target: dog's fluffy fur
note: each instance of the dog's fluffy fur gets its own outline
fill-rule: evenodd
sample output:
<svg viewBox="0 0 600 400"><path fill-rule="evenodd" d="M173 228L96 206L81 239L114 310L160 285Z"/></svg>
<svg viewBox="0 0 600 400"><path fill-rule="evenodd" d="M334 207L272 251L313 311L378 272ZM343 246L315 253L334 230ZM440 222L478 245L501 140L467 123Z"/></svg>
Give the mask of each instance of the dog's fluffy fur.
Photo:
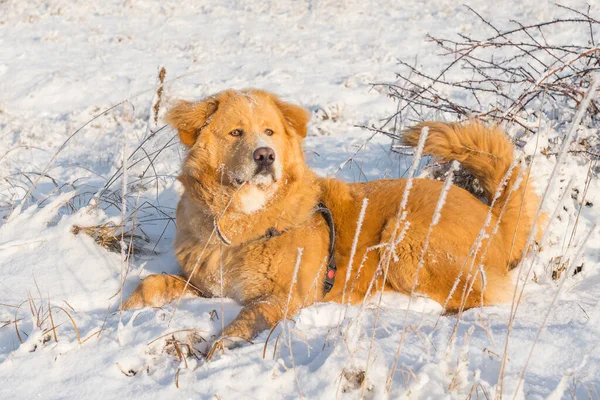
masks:
<svg viewBox="0 0 600 400"><path fill-rule="evenodd" d="M286 309L289 317L302 307L318 301L341 301L353 241L363 198L369 198L369 203L359 237L345 300L362 302L379 264L386 264L389 255L389 269L385 289L410 294L426 237L444 183L432 180L414 179L406 209L409 226L403 239L396 244L392 253L385 244L365 255L369 247L388 242L397 234L397 216L407 180L384 180L351 184L332 179L320 179L305 165L301 140L306 136L309 113L302 108L282 101L273 94L258 90L234 91L228 90L198 102L181 102L170 111L167 118L189 150L179 178L186 190L177 208L176 254L183 276L153 275L146 278L123 305L125 309L147 306L159 306L177 299L184 292L186 278L190 280L189 292L203 296L228 296L243 304L243 310L221 335L248 340L281 320ZM427 122L406 131L404 143L415 146L424 127L429 129L423 152L447 160L457 160L479 180L492 207L490 223L481 248L473 259L474 243L491 209L462 188L451 186L439 222L433 229L415 291L444 304L458 276L459 287L447 301L448 310L461 308L461 298L470 270L475 282L463 305L467 308L506 301L510 282L509 271L523 253L539 200L529 185L519 185L522 170L517 165L495 201L494 196L513 163L513 145L499 129L486 127L478 123L454 124ZM323 298L324 264L328 257L329 227L314 208L321 201L329 207L334 217L336 232L335 256L338 278L332 291ZM267 168L258 168L252 153L260 147L272 147L276 160ZM288 302L294 267L299 260L300 268ZM272 227L282 234L272 237L263 236ZM498 231L492 235L492 231L501 215ZM383 280L380 274L375 282L381 287ZM364 260L360 274L355 271Z"/></svg>

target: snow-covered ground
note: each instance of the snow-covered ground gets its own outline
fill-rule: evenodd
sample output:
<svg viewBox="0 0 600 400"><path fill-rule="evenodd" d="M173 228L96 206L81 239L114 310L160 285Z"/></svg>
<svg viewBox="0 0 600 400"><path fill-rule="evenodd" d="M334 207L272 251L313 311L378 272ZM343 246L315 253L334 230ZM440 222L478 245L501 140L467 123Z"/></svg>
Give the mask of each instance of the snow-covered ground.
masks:
<svg viewBox="0 0 600 400"><path fill-rule="evenodd" d="M121 254L104 249L86 234L73 234L73 228L121 221L121 168L123 148L128 160L127 221L136 221L149 242L131 262L123 293L127 295L146 274L178 271L171 249L174 210L180 188L175 180L183 153L173 131L164 128L138 147L156 126L149 120L159 66L165 66L167 73L161 111L178 98L195 99L226 88L260 87L309 108L314 113L305 147L309 164L321 175L334 175L352 181L404 175L408 161L390 153L390 139L355 127L379 123L394 112L397 104L370 83L395 81L396 57L439 71L443 67L434 45L424 40L427 32L444 38L487 29L458 1L315 0L292 2L246 0L206 1L106 0L0 1L0 301L0 398L261 398L447 398L492 398L500 393L500 365L505 352L510 304L466 311L458 323L455 316L440 316L439 304L416 298L407 314L408 297L396 294L385 294L375 332L376 303L363 310L322 303L305 309L274 331L267 344L268 331L249 344L204 362L203 357L180 357L192 340L200 351L207 350L199 338L209 339L240 310L232 300L185 299L173 315L173 306L120 313L114 311L119 302ZM569 155L549 195L546 210L552 213L570 178L578 192L569 191L559 217L551 223L549 239L534 266L509 337L502 392L504 398L600 398L600 234L597 227L585 244L583 240L600 215L600 181L594 179L583 199L589 162L581 156ZM511 18L530 24L560 16L566 11L543 2L471 0L466 3L499 26L509 26ZM559 254L572 259L582 245L579 274L567 276L555 302L560 280L552 280L552 266ZM532 173L543 190L556 160L537 157ZM385 388L404 331L406 332L389 394ZM580 31L560 31L554 33L581 42ZM62 145L81 126L107 109L104 113ZM135 109L133 122L123 117L123 109ZM570 1L564 4L585 11L584 2ZM599 6L592 4L592 14L600 15ZM35 182L35 189L21 202Z"/></svg>

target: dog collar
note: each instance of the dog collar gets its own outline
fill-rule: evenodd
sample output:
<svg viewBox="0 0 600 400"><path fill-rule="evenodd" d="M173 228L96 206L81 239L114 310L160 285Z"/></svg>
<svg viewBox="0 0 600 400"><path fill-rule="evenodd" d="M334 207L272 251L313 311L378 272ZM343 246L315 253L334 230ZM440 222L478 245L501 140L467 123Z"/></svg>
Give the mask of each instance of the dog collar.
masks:
<svg viewBox="0 0 600 400"><path fill-rule="evenodd" d="M214 227L215 232L217 236L221 241L224 245L229 246L231 245L231 241L229 240L224 236L219 228L219 227L216 216L213 221Z"/></svg>
<svg viewBox="0 0 600 400"><path fill-rule="evenodd" d="M319 203L315 208L315 213L320 213L323 217L329 228L329 247L326 272L325 277L323 291L323 296L327 295L330 292L334 285L337 268L334 257L335 247L335 227L332 214L328 207L323 203ZM280 231L273 227L269 227L262 236L251 240L252 241L267 239L284 234L288 229ZM214 220L214 227L216 235L223 244L227 246L231 246L231 241L224 236L220 229L216 218Z"/></svg>
<svg viewBox="0 0 600 400"><path fill-rule="evenodd" d="M265 234L261 235L261 236L246 242L245 243L266 239L277 236L281 235L287 231L287 230L280 231L273 227L271 227L266 230ZM214 226L215 232L217 236L222 243L227 246L231 246L231 241L222 233L219 227L216 217L214 220Z"/></svg>
<svg viewBox="0 0 600 400"><path fill-rule="evenodd" d="M319 203L314 212L319 212L325 220L329 228L329 249L325 279L324 281L323 296L327 295L333 287L337 270L334 256L335 248L335 226L331 212L324 203Z"/></svg>

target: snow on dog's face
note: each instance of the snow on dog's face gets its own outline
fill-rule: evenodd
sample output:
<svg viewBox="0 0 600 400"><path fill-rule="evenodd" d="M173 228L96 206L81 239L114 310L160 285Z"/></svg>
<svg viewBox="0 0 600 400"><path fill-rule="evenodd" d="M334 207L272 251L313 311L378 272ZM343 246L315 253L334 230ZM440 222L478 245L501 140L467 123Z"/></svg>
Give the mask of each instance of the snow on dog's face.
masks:
<svg viewBox="0 0 600 400"><path fill-rule="evenodd" d="M167 115L168 122L178 130L180 141L190 149L180 178L187 190L195 191L208 203L220 200L219 194L237 192L232 206L245 213L251 213L263 207L277 192L281 187L300 178L304 171L305 165L301 142L306 133L309 114L305 109L279 100L275 95L264 91L251 89L242 91L225 91L198 102L179 102Z"/></svg>

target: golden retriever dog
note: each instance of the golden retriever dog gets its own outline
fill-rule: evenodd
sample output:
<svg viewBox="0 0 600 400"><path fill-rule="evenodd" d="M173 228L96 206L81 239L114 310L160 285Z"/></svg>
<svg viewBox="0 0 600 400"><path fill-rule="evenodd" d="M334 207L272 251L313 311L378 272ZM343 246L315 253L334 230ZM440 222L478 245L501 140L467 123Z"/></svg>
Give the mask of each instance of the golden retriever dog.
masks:
<svg viewBox="0 0 600 400"><path fill-rule="evenodd" d="M237 341L250 339L306 306L318 301L360 302L376 288L410 294L418 293L446 305L447 311L505 302L512 281L508 273L523 254L539 201L530 185L519 184L525 170L513 165L514 147L502 131L473 122L458 124L427 122L408 130L403 137L406 144L416 146L422 132L428 132L423 152L447 160L456 160L478 179L491 206L485 204L462 188L450 186L438 222L430 230L444 182L414 178L403 210L401 206L407 179L380 180L363 183L348 183L316 176L305 163L302 142L307 133L308 111L265 91L251 89L242 91L227 90L197 102L182 101L169 111L166 119L178 131L181 142L189 149L179 179L185 189L177 208L175 252L181 268L181 276L149 275L122 305L123 309L165 305L186 293L207 297L229 296L243 305L241 312L225 329L217 343L232 345ZM357 226L364 198L369 200L362 224Z"/></svg>

